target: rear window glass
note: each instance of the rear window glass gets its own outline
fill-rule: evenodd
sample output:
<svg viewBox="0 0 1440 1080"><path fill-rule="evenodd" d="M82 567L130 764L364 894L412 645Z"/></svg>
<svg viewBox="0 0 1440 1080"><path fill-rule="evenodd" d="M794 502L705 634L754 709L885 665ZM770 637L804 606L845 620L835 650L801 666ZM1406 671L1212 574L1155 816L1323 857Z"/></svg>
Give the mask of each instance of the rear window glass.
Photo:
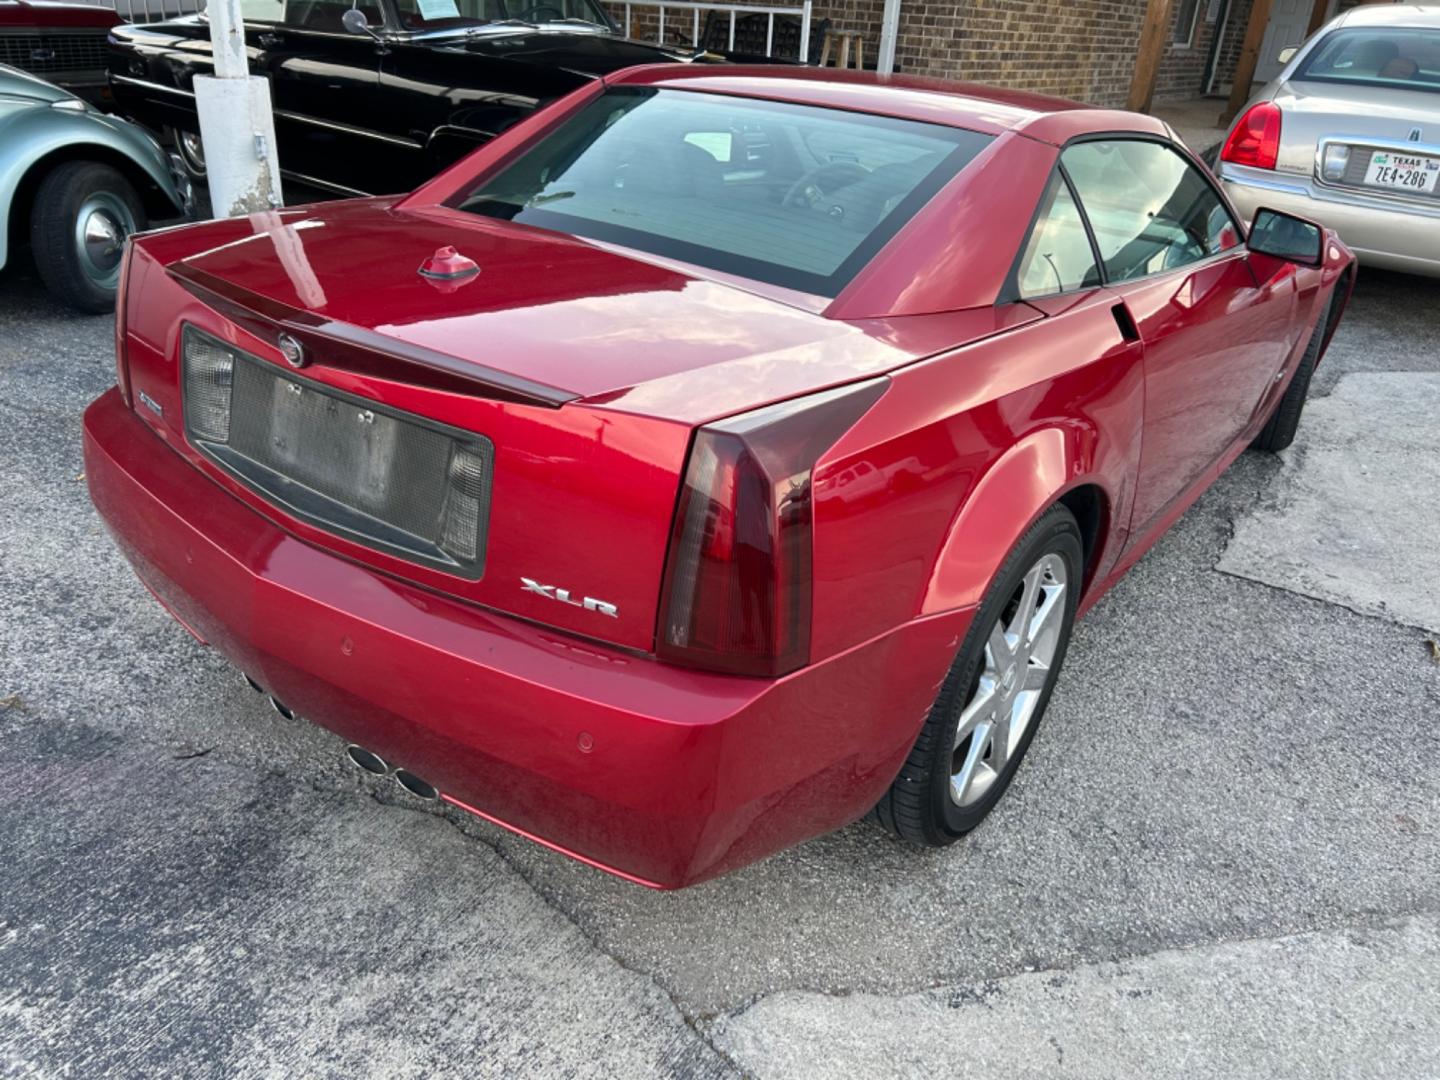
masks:
<svg viewBox="0 0 1440 1080"><path fill-rule="evenodd" d="M943 126L807 106L654 88L615 88L584 108L529 150L454 203L467 211L620 245L784 287L833 297L944 183L970 162L991 139L987 135Z"/></svg>
<svg viewBox="0 0 1440 1080"><path fill-rule="evenodd" d="M1440 90L1440 30L1416 28L1373 27L1338 30L1327 36L1303 62L1294 79L1370 85L1434 91Z"/></svg>

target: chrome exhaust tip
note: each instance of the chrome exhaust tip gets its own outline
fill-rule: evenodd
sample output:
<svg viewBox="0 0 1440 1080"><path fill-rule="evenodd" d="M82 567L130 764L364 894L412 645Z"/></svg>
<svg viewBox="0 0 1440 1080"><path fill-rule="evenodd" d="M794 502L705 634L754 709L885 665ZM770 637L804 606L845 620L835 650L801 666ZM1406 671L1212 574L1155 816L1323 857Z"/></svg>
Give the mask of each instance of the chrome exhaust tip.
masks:
<svg viewBox="0 0 1440 1080"><path fill-rule="evenodd" d="M269 702L274 710L285 719L290 720L295 719L295 713L289 708L273 696L268 696Z"/></svg>
<svg viewBox="0 0 1440 1080"><path fill-rule="evenodd" d="M247 686L255 692L263 694L264 692L260 684L247 674L242 672L242 677Z"/></svg>
<svg viewBox="0 0 1440 1080"><path fill-rule="evenodd" d="M422 800L431 801L438 799L439 793L435 787L414 774L402 769L397 769L394 773L394 777L398 784L407 792L413 796Z"/></svg>
<svg viewBox="0 0 1440 1080"><path fill-rule="evenodd" d="M345 754L349 761L356 767L373 775L384 776L390 771L390 767L382 758L370 751L356 744L352 744L346 747Z"/></svg>

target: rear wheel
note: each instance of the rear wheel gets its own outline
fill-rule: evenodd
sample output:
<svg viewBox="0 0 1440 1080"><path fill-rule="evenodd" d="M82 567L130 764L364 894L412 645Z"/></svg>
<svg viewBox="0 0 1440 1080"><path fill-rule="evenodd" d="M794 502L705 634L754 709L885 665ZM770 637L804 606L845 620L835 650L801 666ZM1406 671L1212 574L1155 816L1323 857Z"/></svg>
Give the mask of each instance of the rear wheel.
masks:
<svg viewBox="0 0 1440 1080"><path fill-rule="evenodd" d="M951 843L978 825L1004 794L1032 740L1051 694L1069 642L1082 578L1083 557L1079 528L1070 510L1058 505L1047 512L1012 551L988 591L901 773L871 814L877 822L897 836L921 846L942 846Z"/></svg>
<svg viewBox="0 0 1440 1080"><path fill-rule="evenodd" d="M1251 448L1268 452L1276 452L1286 449L1293 443L1304 406L1308 396L1308 389L1317 363L1321 345L1327 329L1330 310L1334 300L1333 294L1327 300L1319 314L1313 335L1290 383L1270 419L1251 443Z"/></svg>
<svg viewBox="0 0 1440 1080"><path fill-rule="evenodd" d="M35 197L31 221L31 241L36 268L45 285L65 303L83 312L100 313L113 309L125 239L146 225L141 199L127 179L110 166L93 162L75 161L61 164L43 179Z"/></svg>

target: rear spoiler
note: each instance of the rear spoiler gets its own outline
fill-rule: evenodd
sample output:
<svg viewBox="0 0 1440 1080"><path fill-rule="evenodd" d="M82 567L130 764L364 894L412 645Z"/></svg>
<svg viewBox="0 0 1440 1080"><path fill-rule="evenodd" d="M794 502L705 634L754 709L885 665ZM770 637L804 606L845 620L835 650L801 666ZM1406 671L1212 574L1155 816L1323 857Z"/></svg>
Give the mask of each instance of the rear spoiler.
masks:
<svg viewBox="0 0 1440 1080"><path fill-rule="evenodd" d="M468 361L282 303L240 287L226 280L180 262L168 266L167 273L192 295L256 337L279 349L278 339L282 332L296 339L308 354L330 367L358 374L397 380L423 387L527 405L557 408L580 397L574 393Z"/></svg>

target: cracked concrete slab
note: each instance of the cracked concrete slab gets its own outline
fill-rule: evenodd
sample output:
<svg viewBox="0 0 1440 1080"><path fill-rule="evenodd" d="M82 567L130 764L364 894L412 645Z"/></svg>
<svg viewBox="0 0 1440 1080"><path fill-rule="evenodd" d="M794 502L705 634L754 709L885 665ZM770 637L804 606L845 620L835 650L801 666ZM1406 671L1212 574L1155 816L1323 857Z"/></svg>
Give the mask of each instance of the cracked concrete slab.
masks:
<svg viewBox="0 0 1440 1080"><path fill-rule="evenodd" d="M1433 916L1419 916L1376 927L1227 943L1062 971L1039 971L991 981L946 986L894 999L861 994L838 997L798 992L775 993L740 1013L706 1023L713 1039L745 1072L763 1080L907 1077L1105 1078L1138 1075L1153 1080L1213 1075L1231 1078L1434 1076L1440 1067L1440 925Z"/></svg>
<svg viewBox="0 0 1440 1080"><path fill-rule="evenodd" d="M1331 395L1308 404L1295 445L1283 454L1285 465L1268 495L1235 522L1235 532L1217 566L1225 572L1440 633L1440 590L1427 577L1440 541L1440 373L1352 373L1342 378Z"/></svg>
<svg viewBox="0 0 1440 1080"><path fill-rule="evenodd" d="M9 710L0 719L0 851L0 1074L12 1076L320 1077L478 1075L723 1077L733 1073L654 984L599 952L485 846L474 843L437 816L403 811L205 758L168 759L155 748L77 723L55 724Z"/></svg>

